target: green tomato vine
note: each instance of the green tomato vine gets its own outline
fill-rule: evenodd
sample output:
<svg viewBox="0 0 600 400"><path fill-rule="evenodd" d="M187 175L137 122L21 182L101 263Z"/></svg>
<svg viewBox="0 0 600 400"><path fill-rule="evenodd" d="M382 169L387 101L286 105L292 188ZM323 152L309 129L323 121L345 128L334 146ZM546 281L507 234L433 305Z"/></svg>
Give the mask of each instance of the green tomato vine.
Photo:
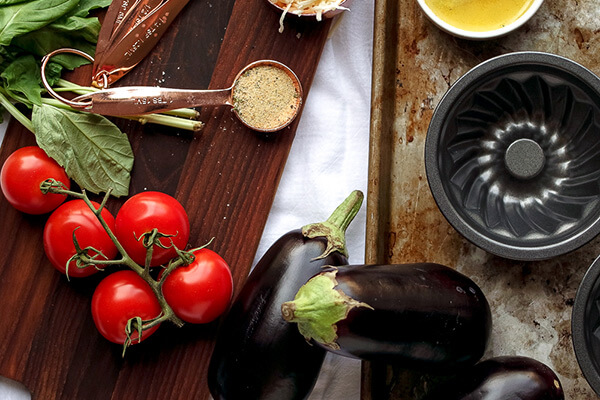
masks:
<svg viewBox="0 0 600 400"><path fill-rule="evenodd" d="M123 346L123 357L127 348L133 343L131 337L134 332L138 332L138 342L142 341L142 333L147 330L167 321L181 328L185 323L175 313L165 299L162 289L163 284L168 277L176 268L191 264L194 260L194 252L208 246L210 242L200 247L187 251L179 249L171 242L171 246L165 246L159 239L173 236L159 232L156 228L137 237L146 249L146 257L144 266L137 264L128 254L108 225L101 214L110 196L111 190L107 191L98 207L95 206L89 198L85 190L77 192L66 189L61 183L53 179L48 179L42 183L40 187L43 193L53 193L66 195L83 200L96 217L115 245L121 258L117 259L108 259L96 249L90 247L82 248L78 244L74 231L73 236L76 252L67 262L66 268L67 278L69 266L72 260L76 263L77 268L96 268L102 270L102 267L110 265L124 265L139 275L151 288L162 310L160 314L151 320L142 320L139 316L129 319L125 329L126 340ZM171 247L175 249L177 256L170 260L157 279L152 277L150 264L154 246L165 248ZM89 256L91 251L95 252L94 256Z"/></svg>

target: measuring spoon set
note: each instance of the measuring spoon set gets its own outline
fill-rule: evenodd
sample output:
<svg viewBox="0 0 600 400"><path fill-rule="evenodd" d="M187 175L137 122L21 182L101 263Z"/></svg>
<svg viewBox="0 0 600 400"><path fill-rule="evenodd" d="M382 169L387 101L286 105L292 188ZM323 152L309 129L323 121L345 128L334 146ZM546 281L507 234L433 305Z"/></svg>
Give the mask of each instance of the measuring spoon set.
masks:
<svg viewBox="0 0 600 400"><path fill-rule="evenodd" d="M76 49L66 48L56 50L46 55L42 60L41 72L43 84L50 95L76 109L111 116L140 115L188 107L207 106L230 106L243 124L256 131L271 132L281 130L295 119L302 103L302 86L296 74L288 67L281 63L271 60L256 61L244 67L237 75L232 85L228 88L213 90L192 90L143 86L108 87L130 71L148 54L161 38L173 20L190 0L113 0L107 11L98 39L95 57ZM236 84L242 76L253 69L273 68L281 70L288 77L295 92L293 98L292 111L275 124L259 125L244 117L235 103L234 95ZM51 58L62 53L69 53L78 55L93 63L92 84L100 90L68 100L54 91L47 81L45 74L46 67Z"/></svg>

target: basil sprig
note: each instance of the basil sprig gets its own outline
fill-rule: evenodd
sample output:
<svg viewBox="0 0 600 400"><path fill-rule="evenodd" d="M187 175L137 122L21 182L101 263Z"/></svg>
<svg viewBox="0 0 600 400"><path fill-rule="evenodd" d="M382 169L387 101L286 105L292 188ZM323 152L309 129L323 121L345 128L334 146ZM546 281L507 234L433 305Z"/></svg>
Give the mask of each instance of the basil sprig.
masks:
<svg viewBox="0 0 600 400"><path fill-rule="evenodd" d="M133 152L127 137L108 119L99 115L74 111L45 103L42 95L45 90L42 84L40 69L41 58L55 49L68 47L76 48L93 55L100 27L98 19L89 15L91 10L108 6L112 0L0 0L0 103L24 125L35 133L38 144L51 157L64 167L68 175L81 187L94 193L106 192L110 188L115 196L127 196L130 180L130 173L133 166ZM57 83L65 68L71 70L88 62L83 58L62 53L51 60L46 71L50 85ZM33 110L31 120L25 117L13 103L20 103Z"/></svg>

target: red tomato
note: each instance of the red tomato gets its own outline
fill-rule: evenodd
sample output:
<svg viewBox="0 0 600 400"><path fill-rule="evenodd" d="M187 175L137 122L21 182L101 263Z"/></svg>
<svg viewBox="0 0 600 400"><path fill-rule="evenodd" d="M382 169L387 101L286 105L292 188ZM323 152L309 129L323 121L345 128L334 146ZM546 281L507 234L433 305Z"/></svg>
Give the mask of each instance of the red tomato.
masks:
<svg viewBox="0 0 600 400"><path fill-rule="evenodd" d="M66 269L66 263L76 252L73 240L73 231L76 230L75 235L81 248L92 247L100 251L109 259L115 258L117 251L116 247L94 214L83 200L78 199L69 201L57 208L49 217L44 227L43 240L45 252L54 267L64 274ZM82 269L78 269L74 261L69 264L68 273L69 277L85 277L95 273L97 269L92 266ZM111 230L114 231L114 217L105 207L101 214ZM89 251L91 257L97 252ZM92 202L97 208L99 203ZM101 260L103 256L98 256Z"/></svg>
<svg viewBox="0 0 600 400"><path fill-rule="evenodd" d="M12 206L22 212L30 214L44 214L53 210L66 200L66 195L50 193L44 195L40 189L40 184L47 179L52 178L64 184L66 188L70 188L70 181L63 168L55 161L46 155L42 149L36 146L29 146L18 149L7 158L0 173L0 185L5 197Z"/></svg>
<svg viewBox="0 0 600 400"><path fill-rule="evenodd" d="M125 329L128 321L132 318L139 317L145 321L159 316L162 310L150 286L136 273L130 270L121 270L108 275L98 284L92 297L91 306L92 315L96 327L103 337L114 343L123 344L126 339ZM139 336L136 330L131 336L132 344L137 343L148 337L158 329L159 324L142 332L142 339L138 340Z"/></svg>
<svg viewBox="0 0 600 400"><path fill-rule="evenodd" d="M171 272L165 281L162 288L165 299L178 317L187 322L194 323L207 323L213 321L226 310L232 297L233 283L231 272L225 260L212 250L204 248L194 252L195 260L189 265L180 267Z"/></svg>
<svg viewBox="0 0 600 400"><path fill-rule="evenodd" d="M125 202L117 214L115 225L115 235L130 257L140 265L145 265L146 249L143 245L140 237L156 228L160 233L174 236L161 238L160 242L165 246L171 246L171 241L180 249L184 249L188 242L190 231L188 216L182 205L173 197L164 193L151 191L137 194L133 196ZM173 248L164 249L158 246L154 246L151 264L153 266L164 264L177 255Z"/></svg>

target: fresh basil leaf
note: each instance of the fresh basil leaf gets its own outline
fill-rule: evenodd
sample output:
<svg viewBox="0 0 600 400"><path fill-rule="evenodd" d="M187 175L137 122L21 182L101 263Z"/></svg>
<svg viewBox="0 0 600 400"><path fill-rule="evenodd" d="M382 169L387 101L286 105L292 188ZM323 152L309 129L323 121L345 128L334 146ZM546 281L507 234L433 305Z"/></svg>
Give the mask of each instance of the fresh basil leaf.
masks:
<svg viewBox="0 0 600 400"><path fill-rule="evenodd" d="M106 192L110 187L114 196L126 196L129 190L130 174L133 164L133 152L127 137L112 123L104 117L96 114L75 112L46 105L34 106L32 114L32 120L38 145L51 157L64 167L67 174L81 187L94 193Z"/></svg>
<svg viewBox="0 0 600 400"><path fill-rule="evenodd" d="M41 57L59 48L75 48L85 52L93 56L95 51L95 43L92 43L82 38L65 31L58 31L49 26L43 28L16 38L13 41L13 47L17 46L27 52L35 55ZM71 70L82 65L90 63L86 59L78 55L66 54L60 54L52 58L52 61L58 63Z"/></svg>
<svg viewBox="0 0 600 400"><path fill-rule="evenodd" d="M0 45L9 45L15 37L19 36L38 29L52 22L66 14L77 6L79 0L33 0L27 2L0 7Z"/></svg>
<svg viewBox="0 0 600 400"><path fill-rule="evenodd" d="M70 14L74 16L85 17L89 15L90 11L97 9L108 7L111 4L112 0L80 0L78 5Z"/></svg>
<svg viewBox="0 0 600 400"><path fill-rule="evenodd" d="M3 65L2 73L0 75L2 87L10 93L18 93L22 94L28 99L31 104L24 104L31 108L32 104L41 105L41 94L44 90L42 86L40 67L38 63L33 55L25 55ZM63 69L62 65L53 62L49 62L46 67L46 77L48 82L51 86L55 85L60 78Z"/></svg>
<svg viewBox="0 0 600 400"><path fill-rule="evenodd" d="M91 43L96 43L101 25L98 19L74 16L66 18L62 18L46 26L41 30L48 29L53 32L63 34L68 34L72 37L83 39Z"/></svg>
<svg viewBox="0 0 600 400"><path fill-rule="evenodd" d="M4 48L5 47L0 46L0 70L4 70L6 67L10 62L10 60L7 54L5 53Z"/></svg>
<svg viewBox="0 0 600 400"><path fill-rule="evenodd" d="M41 28L18 37L14 38L12 43L13 47L18 47L25 51L41 57L59 48L75 48L85 52L93 56L94 54L98 34L101 26L97 18L88 18L71 15L66 15L51 23ZM64 53L57 56L52 60L71 70L85 64L89 63L85 58L78 56Z"/></svg>
<svg viewBox="0 0 600 400"><path fill-rule="evenodd" d="M22 3L28 1L30 0L0 0L0 6L10 5L20 3Z"/></svg>
<svg viewBox="0 0 600 400"><path fill-rule="evenodd" d="M63 70L63 66L57 63L51 62L49 62L46 67L45 74L46 72L46 78L50 86L54 86L58 81L61 77L61 75ZM41 80L41 75L40 78Z"/></svg>
<svg viewBox="0 0 600 400"><path fill-rule="evenodd" d="M0 46L0 56L2 59L2 63L9 63L11 62L18 57L21 52L21 50L20 49L16 49L11 46L6 47L4 46Z"/></svg>
<svg viewBox="0 0 600 400"><path fill-rule="evenodd" d="M41 77L38 64L33 55L27 55L18 58L7 66L0 75L3 80L3 85L6 90L23 94L33 104L41 105L41 96L42 88L40 87L41 81Z"/></svg>

